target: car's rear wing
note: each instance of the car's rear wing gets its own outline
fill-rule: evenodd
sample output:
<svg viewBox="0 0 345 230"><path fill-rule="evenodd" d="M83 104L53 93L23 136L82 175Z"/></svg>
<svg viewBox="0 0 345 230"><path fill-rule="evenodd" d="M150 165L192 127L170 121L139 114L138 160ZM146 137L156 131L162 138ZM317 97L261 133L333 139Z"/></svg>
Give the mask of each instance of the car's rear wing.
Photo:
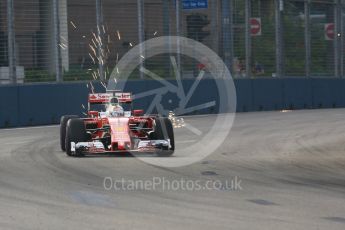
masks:
<svg viewBox="0 0 345 230"><path fill-rule="evenodd" d="M89 94L89 96L88 100L89 104L104 104L109 103L110 100L113 96L113 94L109 93L99 93L97 94Z"/></svg>
<svg viewBox="0 0 345 230"><path fill-rule="evenodd" d="M109 103L112 98L116 97L120 103L131 103L132 101L132 94L127 92L114 92L110 93L106 93L90 94L88 100L89 104L105 104Z"/></svg>
<svg viewBox="0 0 345 230"><path fill-rule="evenodd" d="M120 103L131 103L133 99L132 98L132 94L128 92L114 92L114 96L117 98Z"/></svg>

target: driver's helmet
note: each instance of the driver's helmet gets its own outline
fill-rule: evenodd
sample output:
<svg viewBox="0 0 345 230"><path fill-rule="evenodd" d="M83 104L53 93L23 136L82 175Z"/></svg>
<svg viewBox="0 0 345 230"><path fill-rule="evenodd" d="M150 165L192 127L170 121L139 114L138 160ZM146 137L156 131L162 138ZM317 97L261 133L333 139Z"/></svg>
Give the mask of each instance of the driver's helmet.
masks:
<svg viewBox="0 0 345 230"><path fill-rule="evenodd" d="M109 117L116 117L123 116L124 114L124 110L122 106L119 103L118 99L115 97L114 97L110 99L110 102L108 106L107 107L107 112Z"/></svg>

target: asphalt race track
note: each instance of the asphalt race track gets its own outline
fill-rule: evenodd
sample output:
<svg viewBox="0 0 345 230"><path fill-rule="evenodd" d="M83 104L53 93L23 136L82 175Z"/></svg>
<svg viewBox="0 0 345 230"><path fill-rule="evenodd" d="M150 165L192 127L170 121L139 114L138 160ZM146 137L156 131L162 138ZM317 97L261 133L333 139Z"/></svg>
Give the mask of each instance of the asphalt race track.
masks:
<svg viewBox="0 0 345 230"><path fill-rule="evenodd" d="M313 110L286 112L265 112L237 114L232 131L223 145L213 154L202 161L189 166L178 168L163 168L150 165L130 156L69 158L59 149L59 130L58 126L0 130L1 151L0 158L0 229L65 229L192 229L335 229L345 229L345 109L335 109L333 110ZM202 183L218 180L222 182L238 180L240 187L205 190L172 189L163 191L162 187L150 190L136 189L129 191L103 188L104 177L109 177L115 180L125 179L125 185L131 180L150 180L154 177L164 178L169 181L185 179ZM213 116L187 117L186 121L201 130L207 130L207 126L214 118ZM187 145L193 135L189 130L182 128L176 130L176 145L180 146Z"/></svg>

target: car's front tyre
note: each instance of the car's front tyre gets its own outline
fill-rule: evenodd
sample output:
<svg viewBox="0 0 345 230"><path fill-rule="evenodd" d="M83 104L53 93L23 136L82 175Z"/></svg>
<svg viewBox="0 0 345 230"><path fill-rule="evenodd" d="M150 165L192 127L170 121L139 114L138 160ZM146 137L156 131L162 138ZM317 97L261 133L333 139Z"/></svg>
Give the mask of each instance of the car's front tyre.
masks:
<svg viewBox="0 0 345 230"><path fill-rule="evenodd" d="M66 129L67 123L70 119L74 118L78 118L78 116L74 115L64 115L66 116L62 116L60 122L60 144L61 150L65 152L66 150L65 144L66 140L65 141L66 135Z"/></svg>
<svg viewBox="0 0 345 230"><path fill-rule="evenodd" d="M155 120L154 132L154 136L153 134L155 140L164 140L169 139L170 141L170 147L167 149L159 150L157 153L158 156L166 157L170 156L174 153L175 147L174 135L173 126L170 119L161 117L157 117Z"/></svg>
<svg viewBox="0 0 345 230"><path fill-rule="evenodd" d="M79 157L83 155L78 151L72 152L71 147L71 142L77 143L80 142L86 142L87 140L87 134L84 122L82 119L75 118L68 120L66 128L66 135L65 142L66 154L69 156Z"/></svg>

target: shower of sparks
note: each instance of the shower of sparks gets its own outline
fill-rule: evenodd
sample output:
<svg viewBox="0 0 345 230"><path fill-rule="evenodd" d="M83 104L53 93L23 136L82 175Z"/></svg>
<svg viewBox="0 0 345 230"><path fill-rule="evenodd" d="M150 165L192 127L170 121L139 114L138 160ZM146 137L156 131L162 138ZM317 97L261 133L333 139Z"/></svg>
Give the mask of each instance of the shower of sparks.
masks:
<svg viewBox="0 0 345 230"><path fill-rule="evenodd" d="M185 126L185 123L183 118L180 118L176 117L176 115L171 111L170 110L168 117L172 123L173 127L176 128L181 128Z"/></svg>
<svg viewBox="0 0 345 230"><path fill-rule="evenodd" d="M73 21L70 21L71 25L76 29L77 29L77 27Z"/></svg>
<svg viewBox="0 0 345 230"><path fill-rule="evenodd" d="M59 44L59 45L63 50L67 49L68 46L66 44L62 43Z"/></svg>
<svg viewBox="0 0 345 230"><path fill-rule="evenodd" d="M97 75L100 76L101 76L101 74L100 69L97 69Z"/></svg>
<svg viewBox="0 0 345 230"><path fill-rule="evenodd" d="M93 53L94 54L96 55L96 51L94 47L90 44L89 45L89 46L91 50Z"/></svg>
<svg viewBox="0 0 345 230"><path fill-rule="evenodd" d="M98 36L93 32L92 34L93 38L95 41L92 40L95 46L96 46L96 43L99 43L98 38Z"/></svg>
<svg viewBox="0 0 345 230"><path fill-rule="evenodd" d="M91 81L90 80L91 92L94 93L94 87Z"/></svg>
<svg viewBox="0 0 345 230"><path fill-rule="evenodd" d="M121 40L121 35L119 31L119 30L116 31L117 33L118 40Z"/></svg>
<svg viewBox="0 0 345 230"><path fill-rule="evenodd" d="M91 40L93 44L94 48L95 47L97 46L93 38Z"/></svg>
<svg viewBox="0 0 345 230"><path fill-rule="evenodd" d="M59 37L67 43L68 42L66 38L63 36L61 36Z"/></svg>
<svg viewBox="0 0 345 230"><path fill-rule="evenodd" d="M108 31L108 27L104 25L100 25L102 26L97 26L96 31L92 31L89 37L89 44L87 44L89 50L88 54L91 59L93 64L99 67L103 66L104 72L103 70L101 74L101 68L89 69L88 72L91 76L92 81L109 80L111 76L111 72L109 69L113 64L117 65L119 61L119 53L116 53L116 57L112 54L113 48L111 45L112 42L116 40L122 40L122 36L120 31L118 30L110 32ZM101 85L107 90L106 82L101 82ZM95 90L90 81L90 84L89 90ZM117 74L121 73L117 67L116 67ZM133 45L130 41L129 46L133 48ZM114 76L113 78L116 84L117 80ZM141 58L145 58L142 54ZM114 59L115 59L116 63L114 63Z"/></svg>
<svg viewBox="0 0 345 230"><path fill-rule="evenodd" d="M95 65L95 60L91 54L89 52L89 55Z"/></svg>
<svg viewBox="0 0 345 230"><path fill-rule="evenodd" d="M93 80L97 80L98 76L97 78L97 73L98 72L94 71L92 73Z"/></svg>
<svg viewBox="0 0 345 230"><path fill-rule="evenodd" d="M106 87L105 83L101 82L101 85L106 89L107 89L107 85Z"/></svg>

